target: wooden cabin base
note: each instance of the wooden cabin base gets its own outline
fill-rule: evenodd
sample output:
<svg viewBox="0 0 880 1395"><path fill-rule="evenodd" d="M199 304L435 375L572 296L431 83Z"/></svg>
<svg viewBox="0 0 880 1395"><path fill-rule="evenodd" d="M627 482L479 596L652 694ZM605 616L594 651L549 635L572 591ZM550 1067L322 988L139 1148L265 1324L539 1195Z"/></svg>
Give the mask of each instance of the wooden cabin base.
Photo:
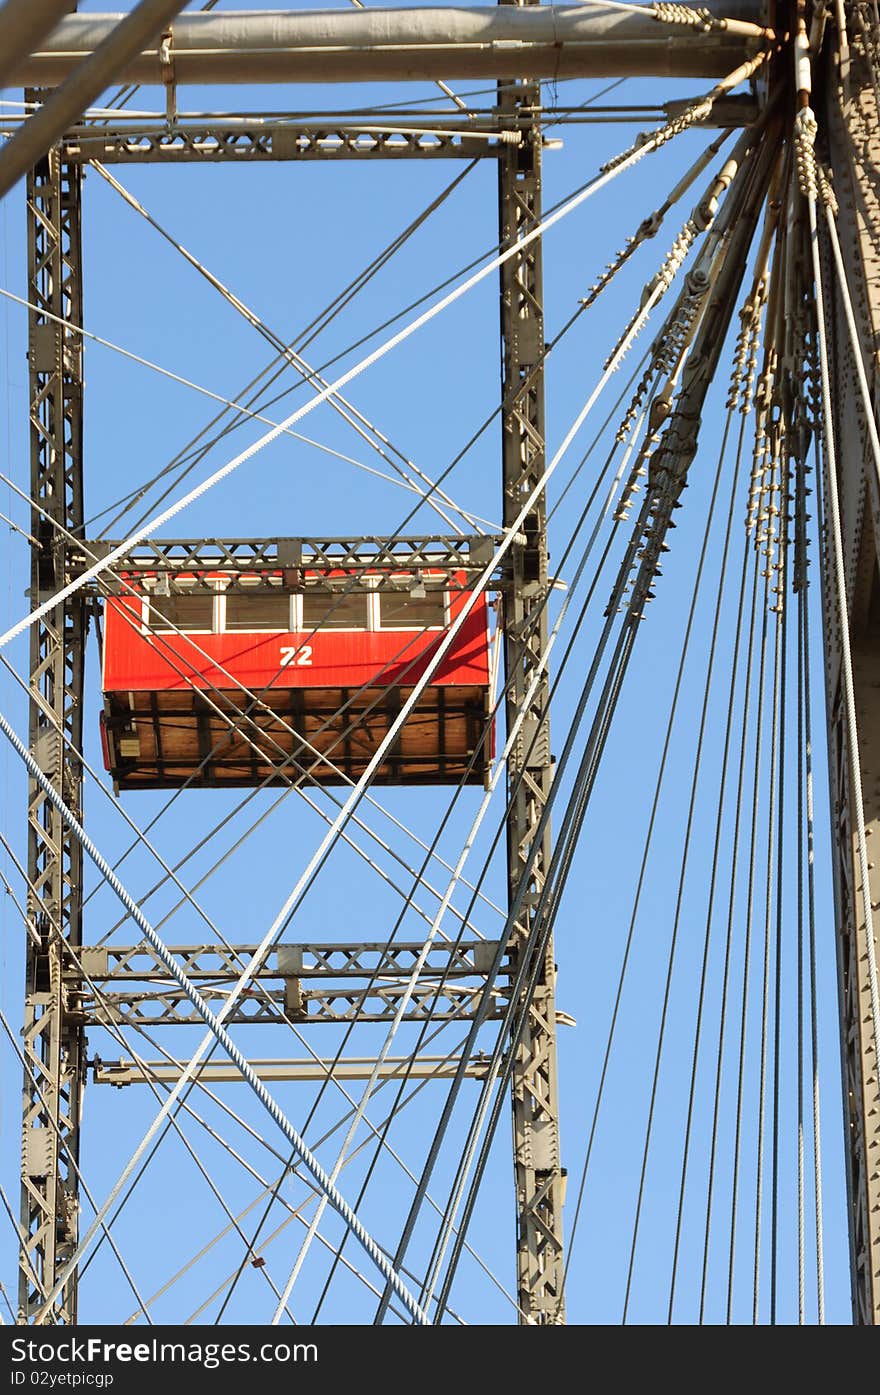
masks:
<svg viewBox="0 0 880 1395"><path fill-rule="evenodd" d="M106 763L118 790L194 787L243 787L284 785L302 780L330 785L359 779L413 689L310 688L267 690L256 704L240 693L189 690L106 693L102 727ZM426 688L376 774L378 784L485 784L492 752L486 688L436 685Z"/></svg>

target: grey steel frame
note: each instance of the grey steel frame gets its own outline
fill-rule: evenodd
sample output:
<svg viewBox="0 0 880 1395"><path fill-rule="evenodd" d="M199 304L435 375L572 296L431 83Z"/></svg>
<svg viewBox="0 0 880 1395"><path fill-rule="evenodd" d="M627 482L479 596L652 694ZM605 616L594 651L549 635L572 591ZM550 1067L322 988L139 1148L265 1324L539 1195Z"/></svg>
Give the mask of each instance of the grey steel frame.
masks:
<svg viewBox="0 0 880 1395"><path fill-rule="evenodd" d="M560 1158L553 939L548 944L515 1052L511 1082L517 1229L517 1296L522 1323L544 1325L564 1322L562 1213L564 1181ZM546 461L542 242L538 238L501 266L503 523L510 526L544 472ZM507 725L513 726L546 651L548 632L546 597L549 584L547 566L546 497L541 495L524 525L524 537L511 551L511 584L504 597L503 614ZM552 781L549 723L549 676L545 665L507 765L509 810L507 840L509 904L514 904L535 840ZM541 219L541 134L536 120L518 148L506 149L499 163L499 243L504 248ZM543 887L551 854L550 824L546 826L530 872L528 891L510 935L511 972L514 976L535 930L534 908ZM541 90L537 81L500 84L497 102L502 115L524 121L540 112Z"/></svg>
<svg viewBox="0 0 880 1395"><path fill-rule="evenodd" d="M78 1222L78 1165L81 1100L85 1066L82 1025L70 1008L76 989L63 975L64 944L81 944L82 850L36 783L30 780L28 794L28 927L23 1039L25 1062L22 1108L22 1260L19 1291L20 1320L26 1321L43 1299L31 1275L49 1292L76 1243ZM56 149L27 178L29 299L34 306L29 315L31 493L52 520L75 534L83 529L82 423L82 337L59 320L82 324L81 225L81 171ZM82 772L77 752L81 749L86 600L75 596L46 615L31 629L29 749L72 809L82 813ZM34 606L61 586L62 556L52 524L35 507L30 530L41 546L32 548L31 599ZM76 1322L76 1285L69 1282L52 1306L50 1320L59 1324Z"/></svg>

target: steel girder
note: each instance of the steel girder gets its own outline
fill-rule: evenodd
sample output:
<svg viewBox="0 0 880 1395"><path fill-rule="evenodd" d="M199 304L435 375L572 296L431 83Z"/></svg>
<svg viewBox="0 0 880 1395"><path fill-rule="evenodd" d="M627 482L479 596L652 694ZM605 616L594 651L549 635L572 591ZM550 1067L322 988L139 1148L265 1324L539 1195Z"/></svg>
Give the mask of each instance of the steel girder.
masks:
<svg viewBox="0 0 880 1395"><path fill-rule="evenodd" d="M297 586L303 570L315 572L344 572L352 576L388 572L388 577L376 576L376 589L395 588L390 574L408 571L462 571L472 578L485 570L501 540L491 535L401 537L233 539L146 539L118 560L109 579L106 574L96 586L101 591L121 588L117 576L194 574L228 571L246 578L242 584L249 591L261 581L270 586L269 573L282 573L286 585ZM81 548L73 544L67 549L66 574L70 580L97 560L102 560L120 544L105 540L84 542ZM499 564L492 588L502 585L502 569ZM234 590L238 584L233 578L229 587Z"/></svg>
<svg viewBox="0 0 880 1395"><path fill-rule="evenodd" d="M49 1292L76 1243L79 1211L77 1166L84 1063L82 1030L75 1012L77 983L63 977L63 946L81 944L82 850L33 779L28 789L28 930L23 1044L26 1063L23 1088L20 1319L25 1321L42 1302L41 1287ZM55 150L30 173L27 183L29 318L31 493L38 506L32 509L31 603L34 607L59 587L64 554L56 524L75 534L82 530L82 337L67 325L82 323L80 168L64 162ZM82 737L82 702L86 601L75 597L46 614L30 631L30 750L67 803L82 817L82 774L78 755ZM76 1322L76 1285L68 1284L58 1296L46 1318L47 1322Z"/></svg>
<svg viewBox="0 0 880 1395"><path fill-rule="evenodd" d="M846 1146L853 1312L857 1324L880 1324L880 1084L872 1030L867 962L867 928L862 915L862 889L847 751L848 735L842 684L839 630L832 574L828 568L823 576L827 705L844 1112ZM880 836L880 742L878 738L877 699L880 677L877 599L880 594L880 494L866 426L866 413L855 375L839 286L826 247L827 325L833 356L834 431L838 465L861 776L873 906L880 904L880 868L873 845ZM853 36L845 85L836 71L827 73L827 122L829 150L839 208L839 228L862 349L877 417L880 400L877 347L880 342L880 116L871 70L879 55L866 53L857 31Z"/></svg>
<svg viewBox="0 0 880 1395"><path fill-rule="evenodd" d="M518 1304L523 1324L551 1324L564 1322L562 1234L563 1177L560 1161L553 940L547 945L522 1032L516 1046L511 1080L517 1224ZM537 238L501 266L503 523L509 527L545 470L545 433L542 244ZM545 666L508 761L507 777L510 806L507 829L508 895L513 904L530 857L535 853L521 912L512 928L509 949L513 978L536 928L533 908L544 885L551 852L549 824L534 847L552 781L549 727L549 681ZM524 539L511 550L511 585L505 596L503 612L507 726L517 720L548 644L546 502L542 494L524 524ZM499 164L499 234L504 248L541 219L541 135L536 122L519 147L505 152ZM503 115L523 119L540 111L540 84L518 83L499 87L499 109Z"/></svg>
<svg viewBox="0 0 880 1395"><path fill-rule="evenodd" d="M261 989L245 993L227 1020L229 1024L388 1022L395 1018L401 996L425 947L417 943L384 944L380 942L329 943L279 944L253 977ZM79 986L82 973L81 1009L85 1025L165 1027L198 1023L196 1011L147 941L134 945L111 945L83 948L77 963L69 955L65 975ZM423 965L417 985L402 1021L465 1021L473 1017L498 944L481 940L434 944ZM257 948L253 945L204 944L169 947L172 953L208 1003L222 1003ZM488 1017L499 1018L505 1001L504 970Z"/></svg>
<svg viewBox="0 0 880 1395"><path fill-rule="evenodd" d="M220 120L207 124L183 122L158 127L108 130L103 127L67 136L64 145L69 159L84 162L96 160L104 164L180 164L376 160L497 158L506 144L519 142L519 132L493 124L473 125L436 118L434 130L410 121L383 121L368 127L333 123L304 124L236 121L225 124Z"/></svg>

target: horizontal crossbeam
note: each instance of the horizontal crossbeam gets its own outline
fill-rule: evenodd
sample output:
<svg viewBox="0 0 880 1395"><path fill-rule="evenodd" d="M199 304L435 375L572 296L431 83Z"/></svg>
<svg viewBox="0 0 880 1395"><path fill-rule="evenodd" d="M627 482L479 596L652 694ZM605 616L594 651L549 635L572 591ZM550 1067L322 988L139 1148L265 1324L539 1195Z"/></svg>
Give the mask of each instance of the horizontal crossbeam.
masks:
<svg viewBox="0 0 880 1395"><path fill-rule="evenodd" d="M68 135L64 143L65 157L79 163L96 160L104 164L289 162L323 160L466 159L497 158L506 144L519 144L520 132L495 125L469 125L447 121L433 123L433 129L411 123L384 126L309 125L238 121L228 124L194 124L109 130L103 125L88 133Z"/></svg>
<svg viewBox="0 0 880 1395"><path fill-rule="evenodd" d="M260 988L244 995L228 1020L235 1023L278 1023L285 1020L306 1023L362 1021L383 1022L393 1019L415 966L425 948L417 942L388 946L378 942L278 946L251 978L260 981ZM85 1025L186 1026L197 1020L191 1003L172 979L154 949L145 941L139 945L86 947L65 964L65 978L79 998L77 1010ZM472 1018L498 947L493 941L471 941L454 944L441 943L430 946L403 1019L407 1021L446 1021ZM169 949L208 1002L221 1003L255 951L255 945L175 945ZM490 1017L499 1015L504 1001L503 977L494 993Z"/></svg>
<svg viewBox="0 0 880 1395"><path fill-rule="evenodd" d="M730 72L756 51L755 36L709 24L682 27L657 22L649 5L643 10L593 4L526 8L499 6L379 8L232 13L186 13L172 22L159 40L116 73L118 81L156 85L254 83L411 81L464 78L555 78L622 76L719 77ZM124 16L112 14L75 14L64 20L35 54L20 62L8 80L12 86L51 87L61 83L111 32ZM757 6L745 0L714 0L721 15L754 19Z"/></svg>
<svg viewBox="0 0 880 1395"><path fill-rule="evenodd" d="M217 571L243 574L239 580L233 575L230 585L250 589L261 582L261 572L282 575L285 585L296 586L303 570L313 573L341 571L353 577L365 572L410 572L435 569L478 574L485 569L501 540L484 534L470 537L452 536L373 538L190 539L186 540L151 539L140 543L115 564L116 573L174 576L184 572L199 584L200 575ZM96 560L104 559L119 544L103 539L67 549L66 578L72 580ZM374 584L394 587L393 577L378 576ZM113 590L113 584L102 577L101 590Z"/></svg>
<svg viewBox="0 0 880 1395"><path fill-rule="evenodd" d="M293 1059L252 1059L250 1064L263 1082L320 1082L331 1075L334 1080L368 1080L377 1066L374 1058L354 1057L337 1060ZM94 1083L120 1087L151 1082L176 1082L186 1062L148 1061L137 1063L129 1060L107 1061L95 1056L89 1063ZM462 1061L456 1057L421 1056L417 1057L388 1057L378 1068L378 1079L405 1077L412 1080L445 1079L455 1077ZM209 1062L200 1064L194 1077L205 1084L233 1082L241 1079L240 1074L233 1065L221 1062ZM489 1060L477 1054L463 1065L463 1074L470 1078L485 1078Z"/></svg>

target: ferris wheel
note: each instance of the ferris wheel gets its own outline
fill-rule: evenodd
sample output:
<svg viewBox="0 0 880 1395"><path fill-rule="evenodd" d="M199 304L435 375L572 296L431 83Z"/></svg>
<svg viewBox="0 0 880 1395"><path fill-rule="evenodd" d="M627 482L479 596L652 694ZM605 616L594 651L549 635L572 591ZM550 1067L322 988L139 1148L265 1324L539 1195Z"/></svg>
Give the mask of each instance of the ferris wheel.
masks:
<svg viewBox="0 0 880 1395"><path fill-rule="evenodd" d="M880 1120L874 866L880 454L875 404L879 16L875 5L626 4L264 11L132 2L124 16L9 0L0 178L7 354L6 593L0 642L0 726L5 737L3 1111L23 1115L1 1157L7 1319L30 1324L411 1324L876 1321L880 1315Z"/></svg>

